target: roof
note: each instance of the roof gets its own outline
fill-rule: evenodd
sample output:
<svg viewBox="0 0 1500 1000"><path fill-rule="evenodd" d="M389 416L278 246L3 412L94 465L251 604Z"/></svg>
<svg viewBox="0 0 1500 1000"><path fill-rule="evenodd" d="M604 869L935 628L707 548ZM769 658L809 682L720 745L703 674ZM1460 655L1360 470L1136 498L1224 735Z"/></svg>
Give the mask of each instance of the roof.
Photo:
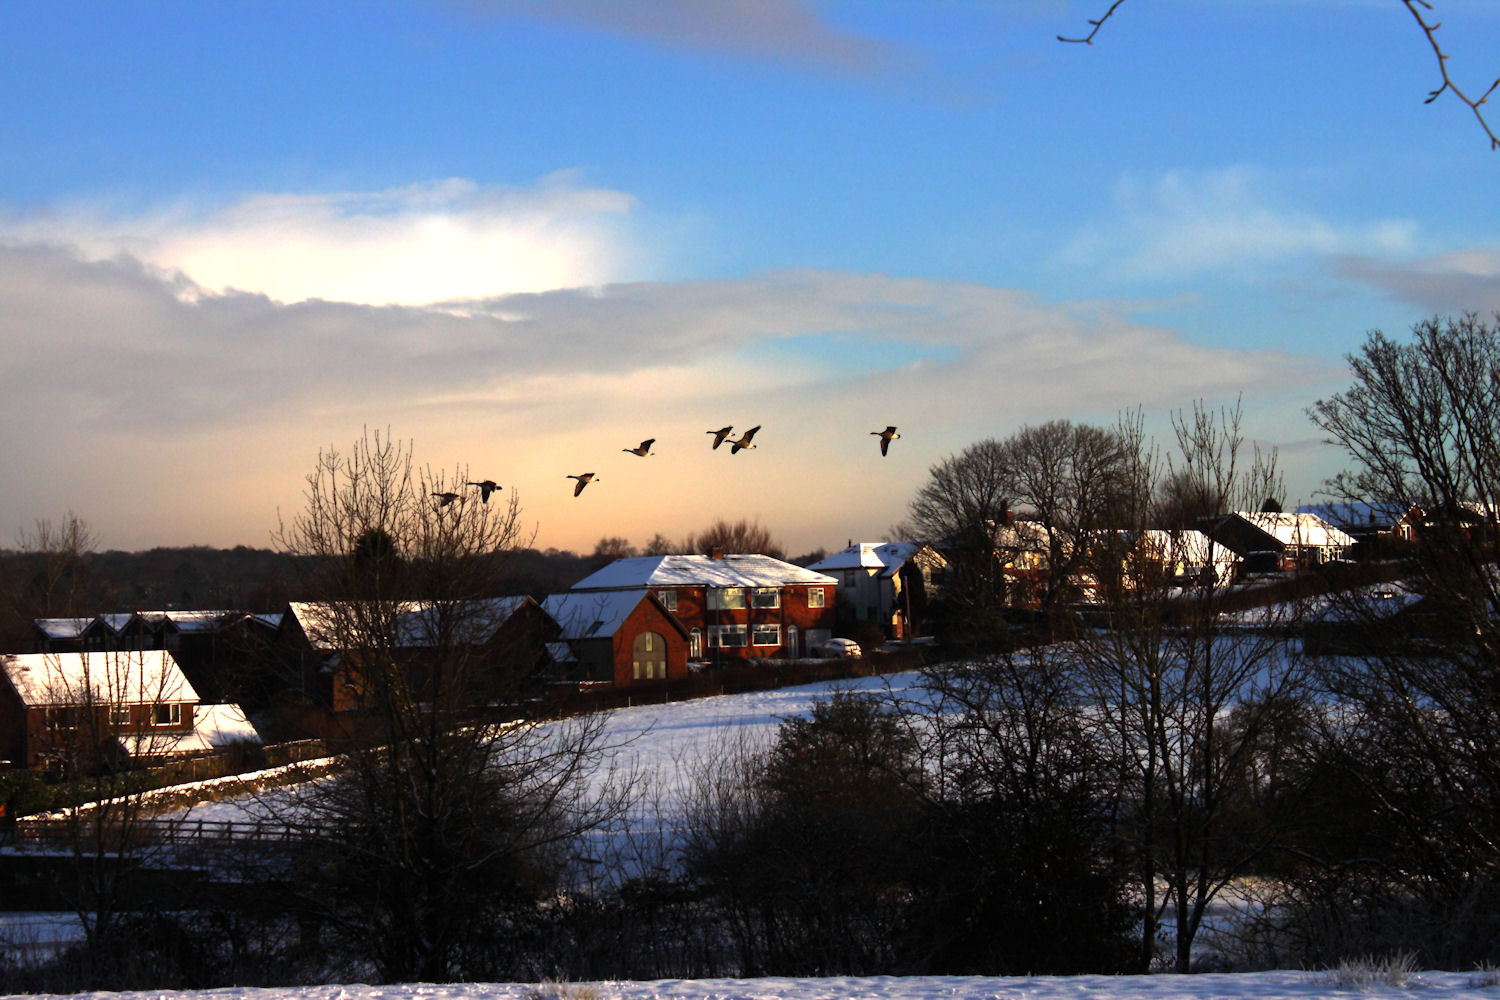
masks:
<svg viewBox="0 0 1500 1000"><path fill-rule="evenodd" d="M575 584L571 589L575 591L633 589L680 586L697 586L711 588L754 587L780 587L792 585L836 585L835 578L768 556L756 554L731 554L720 558L698 555L663 555L619 559Z"/></svg>
<svg viewBox="0 0 1500 1000"><path fill-rule="evenodd" d="M1172 530L1162 529L1148 529L1139 533L1143 541L1154 549L1159 556L1186 563L1207 564L1211 558L1221 562L1232 562L1235 554L1223 544L1216 544L1202 531L1195 529Z"/></svg>
<svg viewBox="0 0 1500 1000"><path fill-rule="evenodd" d="M471 644L480 645L490 640L498 628L531 598L524 596L505 597L459 602L400 602L391 609L392 643L399 647L428 647L437 644L438 634L443 627L451 627ZM340 613L340 607L357 607L349 602L292 602L289 606L291 616L297 620L312 646L322 652L331 652L351 646L347 630L359 627L363 615ZM378 621L385 612L368 615L372 621ZM452 613L455 619L445 623L442 616Z"/></svg>
<svg viewBox="0 0 1500 1000"><path fill-rule="evenodd" d="M79 639L84 631L95 619L91 617L59 618L42 618L34 619L33 625L41 632L51 639Z"/></svg>
<svg viewBox="0 0 1500 1000"><path fill-rule="evenodd" d="M170 623L180 632L216 631L247 617L246 612L230 610L212 610L190 611L166 610L168 611L138 611L134 616L155 629Z"/></svg>
<svg viewBox="0 0 1500 1000"><path fill-rule="evenodd" d="M248 742L260 744L263 740L238 704L198 705L193 712L194 729L208 743L214 747L223 747L231 744Z"/></svg>
<svg viewBox="0 0 1500 1000"><path fill-rule="evenodd" d="M1356 542L1353 537L1312 513L1236 512L1237 515L1273 537L1282 544L1288 546L1350 547Z"/></svg>
<svg viewBox="0 0 1500 1000"><path fill-rule="evenodd" d="M889 542L881 543L865 542L853 544L844 549L808 566L809 570L825 572L859 569L876 570L879 576L892 576L925 546L919 542Z"/></svg>
<svg viewBox="0 0 1500 1000"><path fill-rule="evenodd" d="M614 635L640 603L647 598L649 591L643 588L629 590L582 592L570 592L551 595L542 601L542 607L562 628L561 638L569 641L588 638L602 638Z"/></svg>
<svg viewBox="0 0 1500 1000"><path fill-rule="evenodd" d="M90 702L101 704L153 704L171 702L197 702L198 696L169 652L162 650L139 651L0 654L0 670L27 707L80 705Z"/></svg>
<svg viewBox="0 0 1500 1000"><path fill-rule="evenodd" d="M1298 514L1312 514L1348 533L1378 531L1389 531L1413 511L1413 505L1398 503L1354 502L1299 505L1294 512Z"/></svg>

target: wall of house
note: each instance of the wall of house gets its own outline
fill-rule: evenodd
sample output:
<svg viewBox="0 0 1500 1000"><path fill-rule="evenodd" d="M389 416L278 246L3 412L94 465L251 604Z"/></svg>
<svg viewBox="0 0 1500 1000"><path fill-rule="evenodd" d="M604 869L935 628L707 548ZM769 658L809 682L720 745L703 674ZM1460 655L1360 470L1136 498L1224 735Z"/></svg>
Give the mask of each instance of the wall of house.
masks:
<svg viewBox="0 0 1500 1000"><path fill-rule="evenodd" d="M15 768L28 768L26 711L4 677L0 675L0 760L9 761L9 766Z"/></svg>
<svg viewBox="0 0 1500 1000"><path fill-rule="evenodd" d="M657 588L652 592L659 595L669 591L675 594L676 605L675 616L686 629L699 629L703 637L702 657L709 660L806 655L810 632L824 637L831 634L835 620L836 589L834 585L798 585L779 587L778 606L773 608L753 608L752 588L746 588L746 608L708 608L707 590L702 587ZM710 628L735 625L745 626L746 645L717 647L710 645ZM781 639L777 645L755 645L753 627L757 625L777 625ZM808 593L815 590L824 596L823 607L810 607ZM797 629L799 650L788 649L791 628Z"/></svg>
<svg viewBox="0 0 1500 1000"><path fill-rule="evenodd" d="M688 640L681 630L680 619L674 622L652 600L642 600L612 637L613 663L613 682L616 687L630 687L686 679L688 672ZM667 677L636 680L634 665L635 638L645 632L650 632L660 636L665 644Z"/></svg>

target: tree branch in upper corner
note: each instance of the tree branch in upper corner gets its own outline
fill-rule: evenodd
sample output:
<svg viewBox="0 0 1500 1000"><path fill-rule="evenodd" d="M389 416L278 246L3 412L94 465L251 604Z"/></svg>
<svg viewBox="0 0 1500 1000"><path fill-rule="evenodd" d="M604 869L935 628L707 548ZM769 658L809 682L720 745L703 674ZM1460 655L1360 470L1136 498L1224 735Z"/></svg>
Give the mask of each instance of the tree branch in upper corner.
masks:
<svg viewBox="0 0 1500 1000"><path fill-rule="evenodd" d="M1485 117L1482 107L1496 90L1500 88L1499 78L1477 98L1471 97L1454 82L1448 71L1447 62L1449 57L1443 50L1436 34L1442 22L1428 22L1423 12L1432 12L1434 8L1430 0L1401 0L1420 26L1434 53L1442 81L1441 85L1429 93L1425 103L1432 103L1447 90L1471 110L1490 141L1492 149L1500 149L1500 139ZM1058 41L1093 45L1093 38L1126 0L1114 0L1101 17L1087 21L1091 30L1083 37L1057 36Z"/></svg>

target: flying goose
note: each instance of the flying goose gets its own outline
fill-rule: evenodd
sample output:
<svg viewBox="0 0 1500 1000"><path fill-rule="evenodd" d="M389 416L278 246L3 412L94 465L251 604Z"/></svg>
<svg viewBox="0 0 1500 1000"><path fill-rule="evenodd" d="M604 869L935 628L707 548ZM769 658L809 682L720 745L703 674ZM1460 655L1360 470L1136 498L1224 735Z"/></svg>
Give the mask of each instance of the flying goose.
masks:
<svg viewBox="0 0 1500 1000"><path fill-rule="evenodd" d="M869 434L880 436L880 446L882 457L887 455L889 445L892 440L902 436L896 432L897 428L893 425L889 425L882 431L874 431Z"/></svg>
<svg viewBox="0 0 1500 1000"><path fill-rule="evenodd" d="M468 482L467 485L476 486L480 488L482 502L487 503L492 492L501 488L497 483L492 480L485 480L477 482Z"/></svg>
<svg viewBox="0 0 1500 1000"><path fill-rule="evenodd" d="M577 497L589 483L595 480L595 474L590 472L580 475L568 475L567 478L571 478L578 481L574 490L574 496Z"/></svg>
<svg viewBox="0 0 1500 1000"><path fill-rule="evenodd" d="M430 495L438 499L437 507L445 507L459 499L459 494L452 492L434 492Z"/></svg>
<svg viewBox="0 0 1500 1000"><path fill-rule="evenodd" d="M760 425L756 425L748 430L736 441L732 443L731 453L735 454L739 451L745 449L754 448L757 446L752 443L752 439L760 428Z"/></svg>
<svg viewBox="0 0 1500 1000"><path fill-rule="evenodd" d="M721 428L717 430L710 430L705 432L714 436L713 447L715 450L719 447L733 430L732 425Z"/></svg>
<svg viewBox="0 0 1500 1000"><path fill-rule="evenodd" d="M656 439L644 439L638 447L622 449L623 451L644 457L654 454L650 449Z"/></svg>

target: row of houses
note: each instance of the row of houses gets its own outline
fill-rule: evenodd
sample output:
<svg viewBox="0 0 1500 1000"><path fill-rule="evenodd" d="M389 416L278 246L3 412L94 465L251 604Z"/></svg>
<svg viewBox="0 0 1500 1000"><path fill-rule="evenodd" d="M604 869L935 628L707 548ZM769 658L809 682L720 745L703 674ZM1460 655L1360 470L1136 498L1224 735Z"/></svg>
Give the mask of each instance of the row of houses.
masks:
<svg viewBox="0 0 1500 1000"><path fill-rule="evenodd" d="M628 688L683 679L692 663L730 663L752 659L797 659L815 655L836 630L863 622L893 640L919 634L921 608L945 586L946 559L935 547L920 543L854 543L807 567L752 554L664 555L618 559L563 592L538 599L517 596L464 604L457 642L503 669L560 683ZM35 621L31 653L0 656L0 760L27 767L47 765L46 733L78 723L77 712L107 705L121 731L151 736L126 749L132 754L206 752L214 741L194 736L206 717L245 717L237 704L221 708L227 693L255 710L268 700L272 689L293 685L312 703L336 713L357 710L368 690L356 640L359 616L347 606L295 601L276 614L235 611L163 611ZM1349 558L1358 540L1313 510L1290 512L1237 512L1203 521L1201 530L1148 532L1144 539L1171 576L1184 582L1222 586L1248 573L1292 570ZM397 632L380 640L397 645L416 664L425 650L453 645L453 606L411 602L381 616L380 628ZM1010 575L1034 583L1051 572L1041 530L1023 519L997 527ZM87 678L109 655L122 653L140 683L114 682L110 691L90 690ZM1390 534L1404 530L1399 516L1376 531ZM1366 511L1360 525L1377 523Z"/></svg>

